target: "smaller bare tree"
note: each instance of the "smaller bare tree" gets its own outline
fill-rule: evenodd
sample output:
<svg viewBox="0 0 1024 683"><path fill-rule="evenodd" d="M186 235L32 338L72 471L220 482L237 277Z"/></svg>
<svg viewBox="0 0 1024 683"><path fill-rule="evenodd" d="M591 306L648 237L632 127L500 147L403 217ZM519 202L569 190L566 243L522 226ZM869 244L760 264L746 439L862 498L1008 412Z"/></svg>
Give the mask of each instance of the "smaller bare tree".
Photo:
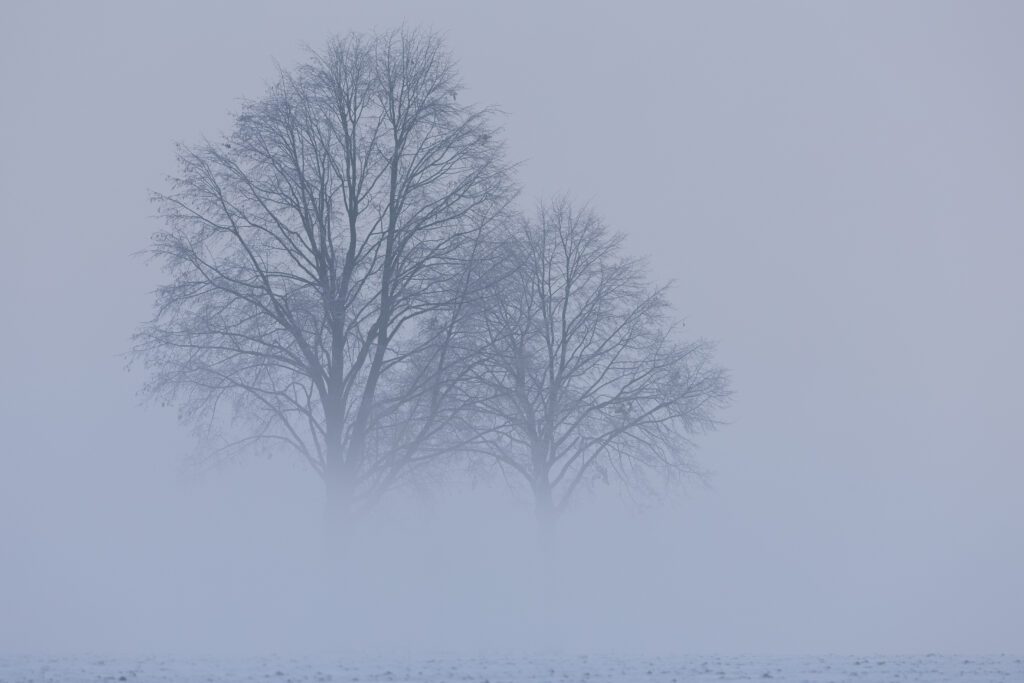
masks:
<svg viewBox="0 0 1024 683"><path fill-rule="evenodd" d="M460 424L473 437L468 451L485 456L530 487L543 542L548 543L556 521L582 485L615 477L631 486L648 484L651 472L671 478L695 472L689 457L693 434L716 426L716 413L730 397L726 372L712 361L713 346L705 340L679 342L665 287L652 288L647 282L643 261L621 256L622 235L612 234L592 211L575 209L565 199L541 206L534 220L523 219L507 236L505 250L508 275L494 279L486 303L478 309L472 324L476 361L463 389L474 397Z"/></svg>

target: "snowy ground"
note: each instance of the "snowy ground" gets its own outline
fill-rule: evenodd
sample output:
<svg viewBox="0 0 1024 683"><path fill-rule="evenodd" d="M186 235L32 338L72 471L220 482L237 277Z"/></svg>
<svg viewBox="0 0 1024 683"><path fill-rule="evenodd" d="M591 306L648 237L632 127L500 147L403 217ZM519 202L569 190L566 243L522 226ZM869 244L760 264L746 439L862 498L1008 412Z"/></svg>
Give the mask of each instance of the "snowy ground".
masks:
<svg viewBox="0 0 1024 683"><path fill-rule="evenodd" d="M343 657L269 657L238 659L138 657L0 657L0 683L44 682L79 683L93 682L172 683L215 683L265 681L273 683L324 682L398 683L414 681L512 683L523 681L580 682L604 681L658 683L766 680L817 683L892 681L905 682L1015 683L1024 681L1024 657L1007 656L973 657L930 655L910 657L857 657L853 656L797 657L736 656L722 657L693 656L677 657L552 656L347 658Z"/></svg>

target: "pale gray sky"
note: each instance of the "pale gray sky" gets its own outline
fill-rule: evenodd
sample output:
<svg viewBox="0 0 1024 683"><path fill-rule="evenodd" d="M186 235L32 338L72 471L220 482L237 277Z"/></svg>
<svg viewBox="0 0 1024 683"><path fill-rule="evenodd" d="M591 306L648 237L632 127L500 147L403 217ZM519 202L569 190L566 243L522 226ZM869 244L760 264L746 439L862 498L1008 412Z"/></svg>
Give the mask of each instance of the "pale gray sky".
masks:
<svg viewBox="0 0 1024 683"><path fill-rule="evenodd" d="M563 529L578 579L567 596L566 646L648 648L689 652L1020 652L1024 625L1024 446L1019 415L1024 374L1024 236L1024 4L1010 2L726 3L12 3L0 23L0 359L0 649L163 649L301 645L315 613L316 482L300 470L272 464L233 468L187 487L176 479L177 461L192 443L172 411L138 408L139 372L125 373L121 357L134 325L149 314L149 292L160 274L133 257L156 227L146 194L174 170L172 142L224 131L238 97L259 95L278 61L289 66L332 33L420 23L446 32L474 100L502 106L511 158L525 160L521 176L527 198L570 191L628 234L630 249L650 256L655 277L677 280L673 296L692 333L720 339L720 360L733 370L737 398L725 429L702 440L700 460L715 473L710 490L694 487L681 500L640 515L598 498L576 509ZM437 509L432 526L408 549L384 548L394 574L377 573L384 606L358 626L376 644L431 647L531 645L516 550L529 534L529 510L494 492L479 492Z"/></svg>

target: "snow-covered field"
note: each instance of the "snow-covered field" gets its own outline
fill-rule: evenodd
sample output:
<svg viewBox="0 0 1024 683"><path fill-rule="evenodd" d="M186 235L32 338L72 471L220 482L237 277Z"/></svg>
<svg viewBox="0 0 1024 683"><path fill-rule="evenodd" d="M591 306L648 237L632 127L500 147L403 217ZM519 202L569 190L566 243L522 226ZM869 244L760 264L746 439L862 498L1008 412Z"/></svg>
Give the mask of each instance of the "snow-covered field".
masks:
<svg viewBox="0 0 1024 683"><path fill-rule="evenodd" d="M512 683L523 681L580 682L603 681L657 683L764 680L817 683L896 681L901 683L917 681L971 683L1024 682L1024 657L1004 656L975 657L927 655L896 657L831 656L819 657L734 656L628 657L611 656L369 657L261 657L240 659L143 657L102 658L90 657L0 656L0 679L3 683L40 682L81 683L91 682L174 683L214 683L260 681L275 683L324 682L398 683L414 681Z"/></svg>

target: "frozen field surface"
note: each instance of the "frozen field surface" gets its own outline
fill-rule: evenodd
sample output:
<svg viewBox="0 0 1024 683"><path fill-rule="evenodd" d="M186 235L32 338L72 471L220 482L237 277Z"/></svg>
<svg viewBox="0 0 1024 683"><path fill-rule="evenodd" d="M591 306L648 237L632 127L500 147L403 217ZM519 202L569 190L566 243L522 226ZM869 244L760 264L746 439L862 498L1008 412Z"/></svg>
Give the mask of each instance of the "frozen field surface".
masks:
<svg viewBox="0 0 1024 683"><path fill-rule="evenodd" d="M804 657L732 656L632 657L564 656L418 657L369 657L349 658L344 656L223 658L145 657L0 657L0 682L5 683L40 682L81 683L107 682L156 683L220 683L258 681L275 683L324 682L381 683L467 681L482 683L620 681L630 683L668 683L771 680L783 682L836 683L846 681L948 682L969 683L1024 682L1024 657L1009 656L973 657L934 655L907 657L866 657L846 656Z"/></svg>

